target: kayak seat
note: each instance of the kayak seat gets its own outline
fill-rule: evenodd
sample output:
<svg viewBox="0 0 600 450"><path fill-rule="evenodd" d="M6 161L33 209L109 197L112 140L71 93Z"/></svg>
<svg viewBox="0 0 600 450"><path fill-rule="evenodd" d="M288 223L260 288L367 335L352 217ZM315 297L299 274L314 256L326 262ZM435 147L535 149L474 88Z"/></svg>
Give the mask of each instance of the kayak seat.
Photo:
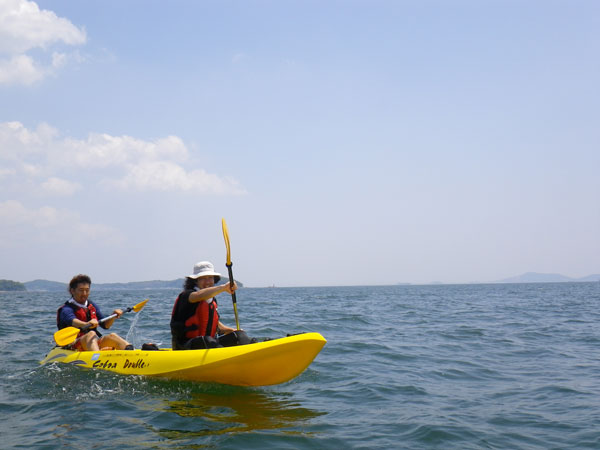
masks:
<svg viewBox="0 0 600 450"><path fill-rule="evenodd" d="M156 344L152 343L144 343L141 348L143 350L150 350L155 351L159 350L159 348Z"/></svg>

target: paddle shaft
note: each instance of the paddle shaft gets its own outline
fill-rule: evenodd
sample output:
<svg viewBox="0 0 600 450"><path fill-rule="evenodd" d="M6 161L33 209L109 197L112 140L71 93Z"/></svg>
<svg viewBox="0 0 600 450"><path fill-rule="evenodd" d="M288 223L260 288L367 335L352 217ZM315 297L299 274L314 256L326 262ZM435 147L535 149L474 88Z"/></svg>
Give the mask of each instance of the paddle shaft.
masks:
<svg viewBox="0 0 600 450"><path fill-rule="evenodd" d="M133 306L134 307L129 307L124 310L122 314L127 313L132 311L137 312L141 310L145 305L148 301L148 299L145 300ZM111 315L104 318L99 321L99 323L102 323L118 316L116 313L111 314Z"/></svg>
<svg viewBox="0 0 600 450"><path fill-rule="evenodd" d="M118 316L116 313L114 313L110 315L106 317L105 317L98 321L99 324L107 321ZM93 325L89 324L79 329L82 331L86 331L93 327L91 326ZM126 309L123 313L128 312L130 312L133 308L130 307Z"/></svg>
<svg viewBox="0 0 600 450"><path fill-rule="evenodd" d="M115 312L112 314L103 318L98 323L102 323L118 316ZM123 314L129 312L131 312L136 307L129 307L123 311ZM82 332L88 330L93 326L89 325L84 326L86 327L81 328Z"/></svg>
<svg viewBox="0 0 600 450"><path fill-rule="evenodd" d="M98 322L101 323L102 323L118 316L116 313L114 313L109 316L105 317ZM133 310L133 307L128 307L127 309L122 312L124 313L129 312Z"/></svg>
<svg viewBox="0 0 600 450"><path fill-rule="evenodd" d="M239 320L238 316L237 307L237 302L236 295L235 291L231 293L232 297L232 300L235 317L236 323L236 330L240 330ZM228 271L230 286L233 287L234 281L232 269L232 263L228 263L230 264L226 264Z"/></svg>

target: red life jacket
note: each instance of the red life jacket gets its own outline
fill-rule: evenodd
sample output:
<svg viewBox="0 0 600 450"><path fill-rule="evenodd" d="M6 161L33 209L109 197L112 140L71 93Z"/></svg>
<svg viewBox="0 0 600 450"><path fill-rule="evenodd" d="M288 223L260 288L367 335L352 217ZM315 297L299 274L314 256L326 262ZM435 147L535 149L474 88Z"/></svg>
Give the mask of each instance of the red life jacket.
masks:
<svg viewBox="0 0 600 450"><path fill-rule="evenodd" d="M87 308L82 308L70 301L68 301L57 310L57 326L60 330L60 313L64 307L70 307L73 311L77 319L82 321L87 322L93 319L97 319L96 309L91 302L88 301Z"/></svg>
<svg viewBox="0 0 600 450"><path fill-rule="evenodd" d="M219 321L218 307L216 298L213 298L211 302L203 301L193 304L195 308L189 317L175 317L179 300L178 296L174 305L172 313L172 323L177 322L183 322L183 335L186 340L201 336L209 336L213 337L216 335Z"/></svg>

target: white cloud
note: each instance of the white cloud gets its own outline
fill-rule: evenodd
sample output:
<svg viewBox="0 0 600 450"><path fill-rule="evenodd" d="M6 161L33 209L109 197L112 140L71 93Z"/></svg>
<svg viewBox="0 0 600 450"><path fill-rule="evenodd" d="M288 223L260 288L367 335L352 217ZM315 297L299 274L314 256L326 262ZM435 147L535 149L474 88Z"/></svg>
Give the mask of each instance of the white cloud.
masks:
<svg viewBox="0 0 600 450"><path fill-rule="evenodd" d="M0 84L31 84L40 80L64 64L67 59L67 54L59 52L54 52L50 55L52 62L48 63L34 60L27 52L34 49L39 49L47 53L50 47L59 44L71 46L81 45L86 42L86 35L85 30L78 28L65 18L59 18L53 11L41 10L35 2L24 0L1 0L0 5Z"/></svg>
<svg viewBox="0 0 600 450"><path fill-rule="evenodd" d="M13 169L1 168L0 166L0 180L5 177L8 178L6 177L12 176L16 174L16 171Z"/></svg>
<svg viewBox="0 0 600 450"><path fill-rule="evenodd" d="M46 124L40 124L35 131L31 131L26 128L18 121L0 123L0 150L3 154L16 147L25 146L38 146L48 142L58 135L58 131ZM22 150L19 147L17 151Z"/></svg>
<svg viewBox="0 0 600 450"><path fill-rule="evenodd" d="M26 55L17 55L7 60L3 59L0 59L0 84L31 84L40 80L44 77L46 70L36 65L32 58Z"/></svg>
<svg viewBox="0 0 600 450"><path fill-rule="evenodd" d="M54 144L58 135L58 131L46 124L41 124L34 130L30 130L25 127L19 122L5 122L0 124L0 161L2 161L2 166L13 165L13 168L20 172L25 172L31 175L35 172L41 172L40 162L46 159L46 153Z"/></svg>
<svg viewBox="0 0 600 450"><path fill-rule="evenodd" d="M110 244L118 244L124 241L122 234L113 228L102 224L92 224L83 222L77 212L45 206L37 209L29 209L19 202L14 200L0 202L0 247L8 247L20 245L26 238L28 242L43 243L62 241L78 244L87 241L97 241Z"/></svg>
<svg viewBox="0 0 600 450"><path fill-rule="evenodd" d="M131 166L129 171L123 178L116 180L108 180L105 184L114 186L124 190L131 190L142 191L146 190L167 191L192 191L197 194L207 193L220 194L241 194L246 193L235 180L219 177L201 170L195 170L188 172L180 166L168 161L150 161Z"/></svg>
<svg viewBox="0 0 600 450"><path fill-rule="evenodd" d="M57 68L59 68L65 65L68 58L68 54L62 53L54 52L52 56L52 67Z"/></svg>
<svg viewBox="0 0 600 450"><path fill-rule="evenodd" d="M73 194L77 191L81 189L81 184L73 182L55 177L52 177L47 180L41 184L43 191L42 193L48 195L69 196Z"/></svg>
<svg viewBox="0 0 600 450"><path fill-rule="evenodd" d="M188 151L181 139L175 136L171 136L151 142L145 141L128 136L111 136L107 134L90 134L87 140L65 139L66 152L61 153L69 158L68 164L75 164L81 167L92 167L99 168L134 165L138 162L157 160L163 158L181 162L186 160L188 156Z"/></svg>
<svg viewBox="0 0 600 450"><path fill-rule="evenodd" d="M110 189L138 191L192 191L196 194L237 195L246 193L237 181L231 178L208 173L204 170L195 168L189 169L192 164L188 149L179 137L173 136L147 141L129 136L115 136L93 133L85 139L63 138L58 131L44 123L31 131L18 122L0 123L0 163L6 172L5 181L22 176L22 186L32 186L36 189L45 189L47 194L68 195L85 186L95 183ZM0 172L0 189L3 180ZM12 173L18 176L11 178Z"/></svg>

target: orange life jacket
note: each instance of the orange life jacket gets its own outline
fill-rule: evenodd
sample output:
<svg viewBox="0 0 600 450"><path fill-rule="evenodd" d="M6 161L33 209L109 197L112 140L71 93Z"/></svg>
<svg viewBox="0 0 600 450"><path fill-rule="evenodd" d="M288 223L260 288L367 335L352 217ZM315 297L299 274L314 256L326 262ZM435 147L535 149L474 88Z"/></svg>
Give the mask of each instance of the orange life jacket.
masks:
<svg viewBox="0 0 600 450"><path fill-rule="evenodd" d="M195 307L191 315L187 317L176 317L177 308L180 297L178 297L174 305L172 313L172 323L183 323L183 335L186 340L201 336L209 336L214 337L217 331L219 319L217 300L214 297L211 302L203 301L193 304Z"/></svg>
<svg viewBox="0 0 600 450"><path fill-rule="evenodd" d="M93 319L97 319L96 307L90 302L87 303L87 308L82 308L78 306L69 300L57 310L57 326L60 330L60 314L63 308L70 307L73 311L77 319L82 321L87 322Z"/></svg>

